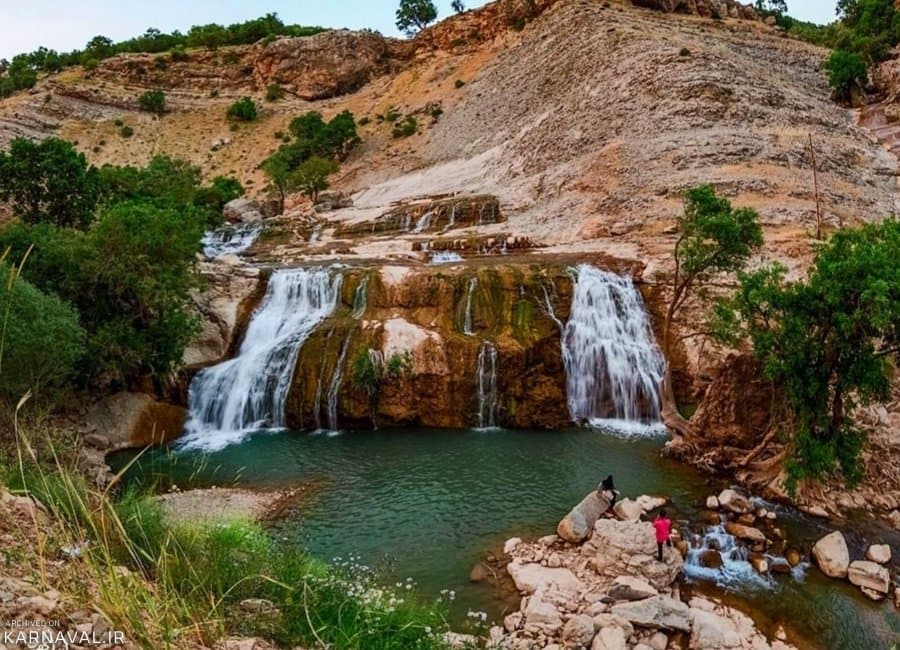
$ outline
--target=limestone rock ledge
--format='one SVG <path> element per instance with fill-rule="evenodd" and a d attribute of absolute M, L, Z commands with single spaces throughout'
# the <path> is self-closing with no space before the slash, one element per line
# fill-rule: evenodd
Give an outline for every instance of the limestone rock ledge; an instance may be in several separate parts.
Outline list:
<path fill-rule="evenodd" d="M 595 521 L 585 541 L 572 543 L 557 535 L 543 537 L 533 542 L 507 543 L 505 550 L 510 560 L 507 569 L 522 597 L 519 610 L 506 616 L 502 626 L 492 628 L 489 635 L 491 647 L 507 650 L 530 650 L 534 648 L 588 648 L 592 650 L 665 649 L 672 642 L 691 649 L 715 650 L 719 649 L 788 650 L 793 647 L 778 639 L 770 641 L 756 628 L 750 617 L 728 606 L 704 597 L 692 597 L 689 602 L 682 601 L 676 582 L 684 562 L 678 549 L 664 547 L 663 562 L 657 561 L 654 531 L 649 521 L 593 517 Z M 659 500 L 640 496 L 635 502 L 658 506 Z M 584 501 L 572 511 L 577 515 Z"/>

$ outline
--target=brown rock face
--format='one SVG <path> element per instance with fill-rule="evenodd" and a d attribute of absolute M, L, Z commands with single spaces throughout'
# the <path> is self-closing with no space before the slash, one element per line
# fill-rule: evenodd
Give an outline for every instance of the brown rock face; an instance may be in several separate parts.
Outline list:
<path fill-rule="evenodd" d="M 735 447 L 750 449 L 765 434 L 769 424 L 774 395 L 771 384 L 762 378 L 758 362 L 750 356 L 733 354 L 726 359 L 717 375 L 709 386 L 691 421 L 700 435 L 700 445 L 712 447 L 723 444 Z"/>
<path fill-rule="evenodd" d="M 353 92 L 378 75 L 391 69 L 389 41 L 375 32 L 353 32 L 346 30 L 335 30 L 305 38 L 281 38 L 267 44 L 257 44 L 251 54 L 254 68 L 253 75 L 260 89 L 271 83 L 278 83 L 301 98 L 307 100 L 323 99 Z"/>
<path fill-rule="evenodd" d="M 634 5 L 671 13 L 686 13 L 721 19 L 729 17 L 755 20 L 759 17 L 756 12 L 751 6 L 732 0 L 631 0 Z"/>
<path fill-rule="evenodd" d="M 186 415 L 185 409 L 179 406 L 157 401 L 147 394 L 122 392 L 108 397 L 93 406 L 87 418 L 97 434 L 104 437 L 112 450 L 143 447 L 167 442 L 175 439 L 182 433 Z"/>
<path fill-rule="evenodd" d="M 437 427 L 506 426 L 517 428 L 555 428 L 569 421 L 559 327 L 547 310 L 548 299 L 558 320 L 566 321 L 571 297 L 571 279 L 563 265 L 497 264 L 476 267 L 453 267 L 415 271 L 406 267 L 383 267 L 379 270 L 345 273 L 341 302 L 332 317 L 321 324 L 301 349 L 287 408 L 288 423 L 299 428 L 327 426 L 356 427 L 408 425 Z M 494 403 L 491 419 L 485 402 L 479 398 L 479 380 L 483 398 Z"/>

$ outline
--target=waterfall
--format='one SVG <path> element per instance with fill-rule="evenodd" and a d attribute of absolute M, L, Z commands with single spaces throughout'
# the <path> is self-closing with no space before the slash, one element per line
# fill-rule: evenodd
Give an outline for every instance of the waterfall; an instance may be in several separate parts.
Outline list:
<path fill-rule="evenodd" d="M 367 289 L 369 280 L 369 276 L 367 274 L 361 281 L 356 290 L 354 296 L 352 316 L 355 320 L 361 319 L 365 312 L 367 304 Z"/>
<path fill-rule="evenodd" d="M 559 319 L 556 315 L 551 299 L 550 293 L 548 291 L 546 286 L 542 282 L 541 287 L 544 299 L 544 307 L 546 315 L 555 323 L 560 331 L 561 336 L 564 334 L 565 328 L 564 324 Z M 554 294 L 556 293 L 555 287 L 551 280 L 551 286 L 553 286 Z"/>
<path fill-rule="evenodd" d="M 478 418 L 479 423 L 478 429 L 494 428 L 496 424 L 497 394 L 497 349 L 493 344 L 485 340 L 479 349 L 477 372 L 477 386 L 479 407 Z"/>
<path fill-rule="evenodd" d="M 342 382 L 342 369 L 348 351 L 350 340 L 349 334 L 342 344 L 341 351 L 337 360 L 328 393 L 328 426 L 330 431 L 338 431 L 338 420 L 337 411 L 339 390 Z"/>
<path fill-rule="evenodd" d="M 562 352 L 567 375 L 567 395 L 570 414 L 575 422 L 611 428 L 630 433 L 654 432 L 658 427 L 646 427 L 658 424 L 660 412 L 660 386 L 664 371 L 664 360 L 654 340 L 648 317 L 641 298 L 630 278 L 619 276 L 582 263 L 576 270 L 577 276 L 570 316 L 562 337 Z"/>
<path fill-rule="evenodd" d="M 327 353 L 329 343 L 334 333 L 334 328 L 331 328 L 326 336 L 325 343 L 323 347 L 323 351 L 320 368 L 317 380 L 317 384 L 314 407 L 315 429 L 321 431 L 321 420 L 320 418 L 322 393 L 326 367 L 328 358 Z"/>
<path fill-rule="evenodd" d="M 201 371 L 191 382 L 188 395 L 189 417 L 182 443 L 184 447 L 214 451 L 241 440 L 251 432 L 262 429 L 276 429 L 285 427 L 285 404 L 300 348 L 317 325 L 332 312 L 338 299 L 341 275 L 332 276 L 327 269 L 318 268 L 277 271 L 271 276 L 264 301 L 254 314 L 239 352 L 235 358 Z"/>
<path fill-rule="evenodd" d="M 263 229 L 262 222 L 254 222 L 235 226 L 227 225 L 205 233 L 202 239 L 204 255 L 211 260 L 228 254 L 238 254 L 249 248 L 256 240 Z"/>
<path fill-rule="evenodd" d="M 469 282 L 468 287 L 464 317 L 463 330 L 464 334 L 471 336 L 474 335 L 472 311 L 472 305 L 473 295 L 477 286 L 477 277 L 472 277 Z"/>
<path fill-rule="evenodd" d="M 459 262 L 463 261 L 463 257 L 458 253 L 454 251 L 440 251 L 433 254 L 429 264 L 436 265 Z"/>
<path fill-rule="evenodd" d="M 426 230 L 430 227 L 432 216 L 433 218 L 433 211 L 429 211 L 421 216 L 412 232 L 415 233 L 420 233 Z"/>

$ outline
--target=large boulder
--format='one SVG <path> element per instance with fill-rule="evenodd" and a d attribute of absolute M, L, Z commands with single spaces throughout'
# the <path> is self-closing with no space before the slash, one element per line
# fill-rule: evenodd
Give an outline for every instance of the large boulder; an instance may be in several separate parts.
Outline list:
<path fill-rule="evenodd" d="M 766 544 L 768 541 L 765 535 L 758 529 L 754 527 L 745 525 L 735 522 L 727 522 L 725 525 L 725 531 L 736 538 L 755 543 Z"/>
<path fill-rule="evenodd" d="M 839 531 L 834 531 L 817 541 L 812 550 L 812 555 L 820 569 L 826 575 L 833 578 L 843 578 L 847 577 L 850 563 L 849 552 L 844 535 Z"/>
<path fill-rule="evenodd" d="M 891 585 L 889 572 L 887 568 L 875 562 L 869 561 L 855 561 L 850 563 L 847 574 L 851 583 L 860 587 L 867 588 L 879 593 L 884 594 L 888 593 Z"/>
<path fill-rule="evenodd" d="M 156 444 L 164 444 L 180 436 L 183 430 L 187 414 L 184 408 L 171 404 L 157 401 L 149 395 L 141 393 L 121 392 L 105 398 L 93 405 L 88 412 L 87 421 L 95 439 L 102 439 L 108 448 L 103 451 L 112 451 L 130 448 L 138 448 Z"/>
<path fill-rule="evenodd" d="M 559 612 L 553 605 L 544 601 L 539 594 L 530 597 L 524 611 L 525 620 L 524 627 L 525 631 L 538 632 L 549 635 L 555 634 L 562 626 L 563 622 Z"/>
<path fill-rule="evenodd" d="M 682 602 L 666 596 L 659 595 L 648 599 L 615 605 L 611 609 L 611 613 L 626 619 L 634 625 L 640 627 L 690 632 L 690 611 L 687 605 Z"/>
<path fill-rule="evenodd" d="M 258 201 L 245 197 L 240 197 L 230 201 L 223 206 L 223 215 L 226 221 L 233 223 L 250 223 L 262 220 L 264 216 L 261 211 L 261 207 Z"/>
<path fill-rule="evenodd" d="M 613 508 L 616 515 L 621 519 L 625 521 L 638 521 L 644 513 L 644 508 L 637 502 L 627 498 L 617 502 Z"/>
<path fill-rule="evenodd" d="M 563 568 L 548 568 L 535 563 L 522 563 L 518 561 L 513 561 L 507 565 L 507 570 L 519 591 L 526 594 L 533 594 L 537 592 L 550 592 L 555 591 L 560 593 L 577 594 L 583 590 L 583 586 L 580 580 L 569 569 Z"/>
<path fill-rule="evenodd" d="M 867 549 L 866 558 L 871 561 L 880 564 L 886 564 L 890 562 L 892 556 L 891 547 L 886 544 L 873 544 Z"/>
<path fill-rule="evenodd" d="M 738 649 L 742 647 L 742 639 L 735 625 L 728 619 L 718 615 L 714 612 L 691 608 L 690 612 L 692 625 L 690 641 L 690 647 L 707 650 Z"/>
<path fill-rule="evenodd" d="M 595 634 L 594 622 L 590 616 L 582 614 L 570 617 L 563 627 L 561 638 L 563 647 L 568 648 L 584 648 L 591 644 Z"/>
<path fill-rule="evenodd" d="M 594 534 L 588 543 L 597 550 L 594 563 L 598 574 L 607 578 L 611 581 L 620 576 L 636 576 L 642 578 L 658 590 L 668 587 L 678 575 L 683 565 L 683 558 L 675 548 L 664 547 L 663 562 L 657 562 L 657 549 L 654 529 L 650 522 L 629 522 L 612 519 L 599 519 L 595 525 Z"/>
<path fill-rule="evenodd" d="M 628 647 L 624 631 L 619 627 L 603 627 L 595 637 L 590 650 L 627 650 Z"/>
<path fill-rule="evenodd" d="M 250 318 L 253 309 L 262 296 L 265 286 L 256 269 L 232 269 L 225 273 L 221 264 L 203 264 L 200 269 L 204 281 L 203 289 L 191 292 L 192 310 L 199 318 L 201 325 L 200 331 L 183 353 L 183 363 L 187 369 L 197 369 L 223 361 L 230 355 L 241 332 Z"/>
<path fill-rule="evenodd" d="M 740 514 L 746 513 L 752 511 L 752 505 L 748 499 L 733 489 L 725 489 L 719 494 L 718 499 L 720 507 L 729 511 Z"/>
<path fill-rule="evenodd" d="M 641 578 L 630 576 L 619 576 L 615 580 L 610 588 L 608 596 L 616 600 L 640 600 L 652 597 L 658 595 L 658 590 Z"/>
<path fill-rule="evenodd" d="M 609 507 L 609 502 L 596 491 L 592 491 L 581 500 L 559 523 L 557 529 L 558 535 L 570 543 L 580 543 L 589 537 L 597 520 Z"/>

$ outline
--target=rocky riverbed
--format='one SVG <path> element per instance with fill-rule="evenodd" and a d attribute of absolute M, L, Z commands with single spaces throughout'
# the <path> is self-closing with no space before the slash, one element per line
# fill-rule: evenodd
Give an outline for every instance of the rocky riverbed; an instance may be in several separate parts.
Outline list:
<path fill-rule="evenodd" d="M 698 536 L 690 531 L 691 525 L 673 533 L 673 547 L 664 547 L 663 561 L 657 561 L 654 531 L 648 517 L 667 502 L 664 498 L 645 496 L 619 501 L 613 509 L 598 493 L 590 493 L 560 522 L 556 533 L 528 542 L 513 537 L 506 542 L 507 571 L 522 597 L 519 608 L 490 630 L 490 642 L 499 648 L 521 650 L 536 648 L 590 648 L 594 650 L 664 650 L 668 648 L 782 650 L 806 645 L 791 645 L 788 631 L 780 624 L 764 634 L 751 617 L 711 591 L 682 590 L 685 561 L 695 563 Z M 731 488 L 707 499 L 708 514 L 732 537 L 736 547 L 729 549 L 713 546 L 709 551 L 718 557 L 708 565 L 720 567 L 724 555 L 737 551 L 758 574 L 788 573 L 803 560 L 798 550 L 785 551 L 790 546 L 782 529 L 776 526 L 777 513 L 755 505 L 751 499 Z M 866 559 L 852 560 L 842 533 L 835 530 L 813 545 L 811 557 L 825 575 L 848 579 L 872 599 L 882 599 L 892 590 L 897 599 L 900 589 L 893 587 L 888 567 L 892 552 L 887 544 L 872 544 L 866 552 Z"/>

